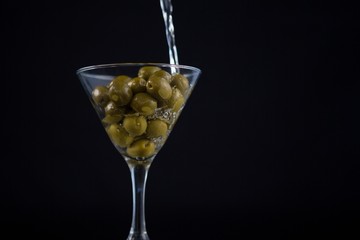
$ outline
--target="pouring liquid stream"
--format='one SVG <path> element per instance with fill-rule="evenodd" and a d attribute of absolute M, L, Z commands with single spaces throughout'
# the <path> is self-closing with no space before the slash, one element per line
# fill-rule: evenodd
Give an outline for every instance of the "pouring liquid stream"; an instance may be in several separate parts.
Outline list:
<path fill-rule="evenodd" d="M 164 21 L 165 25 L 166 35 L 168 46 L 169 52 L 169 56 L 170 64 L 174 64 L 178 65 L 179 64 L 177 50 L 175 42 L 175 34 L 172 16 L 173 7 L 171 1 L 172 0 L 160 0 L 160 3 L 162 11 Z M 175 69 L 172 69 L 172 72 L 175 73 Z"/>

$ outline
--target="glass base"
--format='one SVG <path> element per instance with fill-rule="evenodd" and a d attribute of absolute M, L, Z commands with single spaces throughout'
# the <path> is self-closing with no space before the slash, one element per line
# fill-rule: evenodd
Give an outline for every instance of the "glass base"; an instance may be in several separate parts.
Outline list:
<path fill-rule="evenodd" d="M 128 240 L 150 240 L 146 232 L 144 233 L 130 233 L 127 239 Z"/>

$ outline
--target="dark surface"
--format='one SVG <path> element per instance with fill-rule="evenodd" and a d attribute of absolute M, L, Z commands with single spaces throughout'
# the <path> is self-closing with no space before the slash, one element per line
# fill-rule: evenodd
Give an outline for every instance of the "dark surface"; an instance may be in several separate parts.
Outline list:
<path fill-rule="evenodd" d="M 235 7 L 234 2 L 201 1 L 174 1 L 174 19 L 180 63 L 201 67 L 203 73 L 199 82 L 167 143 L 158 155 L 150 171 L 147 188 L 147 224 L 150 239 L 256 239 L 260 237 L 294 239 L 335 237 L 342 239 L 359 236 L 359 148 L 359 44 L 356 6 L 309 2 L 281 4 L 273 1 L 242 1 Z M 131 183 L 128 168 L 108 139 L 75 74 L 76 69 L 88 65 L 116 62 L 168 62 L 167 49 L 162 18 L 158 1 L 109 1 L 66 3 L 58 1 L 42 4 L 29 2 L 5 1 L 1 2 L 2 56 L 2 137 L 5 141 L 1 158 L 1 227 L 5 228 L 0 234 L 12 233 L 5 239 L 125 239 L 129 231 L 131 219 Z"/>

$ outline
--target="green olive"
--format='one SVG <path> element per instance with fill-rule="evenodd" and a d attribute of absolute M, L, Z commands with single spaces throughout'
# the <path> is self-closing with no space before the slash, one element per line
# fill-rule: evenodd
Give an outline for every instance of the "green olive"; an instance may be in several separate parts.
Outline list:
<path fill-rule="evenodd" d="M 108 87 L 110 88 L 113 84 L 114 83 L 116 82 L 117 84 L 122 83 L 128 83 L 132 80 L 131 79 L 129 76 L 125 75 L 120 75 L 116 77 L 109 83 Z"/>
<path fill-rule="evenodd" d="M 124 117 L 125 112 L 125 108 L 121 107 L 118 107 L 114 102 L 110 101 L 105 107 L 104 109 L 105 111 L 105 116 L 102 120 L 103 123 L 108 124 L 119 123 Z"/>
<path fill-rule="evenodd" d="M 138 72 L 138 76 L 144 78 L 145 80 L 149 80 L 147 79 L 155 72 L 161 70 L 161 68 L 154 66 L 143 66 L 145 67 L 141 67 Z"/>
<path fill-rule="evenodd" d="M 123 121 L 123 125 L 125 129 L 130 135 L 131 136 L 139 136 L 146 132 L 147 126 L 147 122 L 145 118 L 145 117 L 140 115 L 140 116 L 125 117 Z"/>
<path fill-rule="evenodd" d="M 166 79 L 169 84 L 171 82 L 171 78 L 172 78 L 171 74 L 164 70 L 160 70 L 155 72 L 151 75 L 151 77 L 155 76 L 160 77 Z"/>
<path fill-rule="evenodd" d="M 152 115 L 157 107 L 157 101 L 147 93 L 137 93 L 133 98 L 130 104 L 133 109 L 139 113 L 145 116 L 147 116 Z"/>
<path fill-rule="evenodd" d="M 179 89 L 182 94 L 184 95 L 188 89 L 189 87 L 189 82 L 187 78 L 184 75 L 180 74 L 176 74 L 172 76 L 171 85 L 172 86 L 174 86 Z"/>
<path fill-rule="evenodd" d="M 103 107 L 108 103 L 110 98 L 109 99 L 108 91 L 107 87 L 103 86 L 97 86 L 92 92 L 92 98 L 95 103 L 96 104 L 102 107 Z"/>
<path fill-rule="evenodd" d="M 137 158 L 137 157 L 146 158 L 151 156 L 154 155 L 155 151 L 155 144 L 151 141 L 147 139 L 141 139 L 136 141 L 133 144 L 127 148 L 127 153 L 130 157 Z"/>
<path fill-rule="evenodd" d="M 178 112 L 184 104 L 185 103 L 185 99 L 183 95 L 182 94 L 179 89 L 175 88 L 172 91 L 172 95 L 170 99 L 167 102 L 168 107 L 173 108 L 171 109 L 175 112 Z"/>
<path fill-rule="evenodd" d="M 118 124 L 111 124 L 107 130 L 107 132 L 110 138 L 113 142 L 115 144 L 121 147 L 126 147 L 130 145 L 133 142 L 134 138 L 128 134 L 124 127 Z"/>
<path fill-rule="evenodd" d="M 119 106 L 123 106 L 127 105 L 130 101 L 133 95 L 132 91 L 128 83 L 128 82 L 132 79 L 126 76 L 122 75 L 117 77 L 110 83 L 109 94 L 110 98 L 115 104 Z"/>
<path fill-rule="evenodd" d="M 133 78 L 129 83 L 128 83 L 133 93 L 145 92 L 146 90 L 146 80 L 144 78 L 138 77 Z"/>
<path fill-rule="evenodd" d="M 124 115 L 125 111 L 125 108 L 117 106 L 113 101 L 111 101 L 105 106 L 104 111 L 105 109 L 105 114 L 110 115 Z"/>
<path fill-rule="evenodd" d="M 111 124 L 118 123 L 123 119 L 123 115 L 106 115 L 102 120 L 103 123 L 106 124 Z"/>
<path fill-rule="evenodd" d="M 172 94 L 172 89 L 170 85 L 167 81 L 167 80 L 161 77 L 155 76 L 151 76 L 147 82 L 146 86 L 147 90 L 148 93 L 157 99 L 161 101 L 166 100 L 170 98 Z"/>
<path fill-rule="evenodd" d="M 146 135 L 150 138 L 165 137 L 166 137 L 168 129 L 168 128 L 167 124 L 163 121 L 158 119 L 156 119 L 148 122 L 148 126 L 146 131 Z"/>

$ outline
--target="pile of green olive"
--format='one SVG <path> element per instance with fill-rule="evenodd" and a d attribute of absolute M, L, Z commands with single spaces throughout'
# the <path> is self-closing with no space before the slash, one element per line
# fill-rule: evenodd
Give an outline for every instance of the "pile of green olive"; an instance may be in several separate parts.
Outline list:
<path fill-rule="evenodd" d="M 168 135 L 172 122 L 156 115 L 156 111 L 163 110 L 176 114 L 184 105 L 187 92 L 189 88 L 189 80 L 183 75 L 178 73 L 172 74 L 155 66 L 144 66 L 139 69 L 137 76 L 132 78 L 128 76 L 122 75 L 116 77 L 106 86 L 99 86 L 95 87 L 92 93 L 92 99 L 99 109 L 103 116 L 102 121 L 110 138 L 115 145 L 125 150 L 128 156 L 137 159 L 149 158 L 155 154 L 159 145 L 163 143 Z"/>

